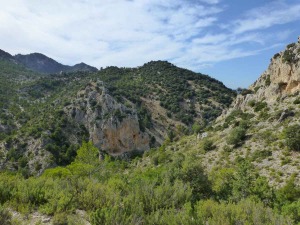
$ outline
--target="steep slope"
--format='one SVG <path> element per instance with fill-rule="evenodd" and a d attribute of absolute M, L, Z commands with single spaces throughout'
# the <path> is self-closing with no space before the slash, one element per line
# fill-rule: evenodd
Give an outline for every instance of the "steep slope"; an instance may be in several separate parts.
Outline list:
<path fill-rule="evenodd" d="M 29 70 L 23 66 L 16 63 L 12 56 L 5 53 L 0 60 L 0 110 L 0 140 L 4 139 L 4 137 L 20 127 L 25 121 L 27 117 L 27 112 L 25 112 L 25 109 L 30 108 L 30 102 L 28 102 L 29 98 L 26 98 L 20 90 L 24 87 L 33 83 L 41 77 L 43 76 L 30 70 Z"/>
<path fill-rule="evenodd" d="M 299 84 L 300 78 L 300 71 L 299 67 L 300 63 L 300 43 L 293 43 L 288 45 L 285 50 L 275 55 L 271 60 L 269 67 L 249 89 L 243 90 L 237 97 L 229 109 L 224 110 L 222 114 L 211 127 L 201 134 L 186 137 L 170 145 L 167 149 L 172 149 L 175 151 L 181 151 L 185 154 L 193 154 L 203 162 L 208 172 L 209 171 L 221 170 L 223 168 L 231 168 L 235 169 L 235 165 L 244 158 L 250 161 L 256 168 L 260 175 L 267 177 L 269 183 L 276 187 L 283 186 L 288 179 L 295 177 L 297 184 L 300 184 L 299 164 L 300 160 L 300 110 L 299 106 L 300 100 L 300 88 Z"/>
<path fill-rule="evenodd" d="M 34 71 L 42 73 L 48 73 L 46 74 L 53 73 L 68 72 L 83 71 L 87 71 L 96 72 L 97 68 L 88 65 L 83 63 L 77 64 L 73 66 L 69 66 L 61 64 L 50 58 L 40 53 L 30 53 L 32 54 L 24 55 L 19 54 L 15 56 L 14 55 L 15 60 L 19 62 L 21 64 Z"/>
<path fill-rule="evenodd" d="M 107 91 L 102 82 L 99 81 L 90 83 L 82 90 L 77 93 L 77 98 L 73 100 L 72 104 L 66 107 L 65 110 L 69 116 L 75 120 L 79 124 L 83 125 L 88 130 L 90 138 L 96 147 L 113 155 L 117 155 L 134 150 L 143 151 L 148 150 L 150 141 L 148 135 L 140 131 L 139 122 L 136 110 L 127 107 L 117 102 Z"/>
<path fill-rule="evenodd" d="M 220 115 L 223 109 L 229 106 L 235 94 L 233 91 L 227 88 L 220 82 L 208 76 L 177 67 L 165 61 L 154 61 L 137 68 L 124 68 L 109 67 L 99 72 L 96 76 L 104 82 L 108 89 L 115 98 L 127 105 L 138 105 L 141 125 L 142 129 L 146 129 L 150 136 L 154 137 L 157 143 L 161 144 L 167 135 L 172 138 L 178 135 L 187 134 L 191 128 L 193 124 L 203 127 Z"/>
<path fill-rule="evenodd" d="M 27 116 L 23 123 L 15 127 L 14 132 L 4 136 L 0 145 L 3 156 L 3 167 L 14 168 L 19 170 L 24 169 L 31 172 L 40 171 L 52 165 L 68 165 L 74 158 L 76 150 L 83 140 L 92 140 L 100 150 L 111 155 L 123 155 L 127 152 L 134 155 L 136 150 L 140 152 L 162 144 L 164 140 L 168 137 L 174 140 L 183 135 L 190 133 L 195 128 L 200 129 L 219 115 L 233 100 L 234 92 L 226 87 L 220 82 L 207 76 L 176 67 L 170 63 L 158 61 L 148 63 L 141 67 L 135 68 L 125 68 L 109 67 L 96 73 L 82 72 L 65 73 L 48 76 L 40 76 L 23 86 L 21 80 L 16 87 L 17 96 L 23 96 L 24 102 L 29 103 L 27 107 L 22 109 Z M 20 161 L 25 161 L 20 168 Z"/>

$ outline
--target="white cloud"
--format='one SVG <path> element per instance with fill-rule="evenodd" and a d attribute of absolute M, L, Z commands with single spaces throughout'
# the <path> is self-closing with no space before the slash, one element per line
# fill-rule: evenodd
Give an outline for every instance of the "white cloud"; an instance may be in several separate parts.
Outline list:
<path fill-rule="evenodd" d="M 137 0 L 128 1 L 122 0 L 53 0 L 49 1 L 31 0 L 0 0 L 1 5 L 0 10 L 0 48 L 14 54 L 19 53 L 41 52 L 65 64 L 73 64 L 83 61 L 97 67 L 113 65 L 124 66 L 137 66 L 151 60 L 170 60 L 177 65 L 196 70 L 205 66 L 221 61 L 258 54 L 268 41 L 274 37 L 266 34 L 261 29 L 298 20 L 300 16 L 300 4 L 290 8 L 286 5 L 272 4 L 264 8 L 254 9 L 248 12 L 244 18 L 238 18 L 234 21 L 219 21 L 225 9 L 222 4 L 226 1 L 210 0 Z M 277 35 L 278 42 L 292 34 L 286 30 L 285 34 Z M 220 22 L 225 23 L 225 29 L 219 26 Z"/>
<path fill-rule="evenodd" d="M 241 19 L 234 22 L 234 33 L 242 33 L 250 31 L 268 28 L 275 25 L 283 24 L 300 19 L 300 4 L 296 5 L 288 5 L 283 3 L 279 3 L 275 2 L 273 5 L 269 4 L 264 7 L 254 9 L 256 10 L 251 10 L 248 14 L 245 19 Z"/>

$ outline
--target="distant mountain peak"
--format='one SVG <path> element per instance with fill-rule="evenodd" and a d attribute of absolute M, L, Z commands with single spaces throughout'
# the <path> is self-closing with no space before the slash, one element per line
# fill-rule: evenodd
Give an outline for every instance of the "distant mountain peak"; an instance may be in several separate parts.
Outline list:
<path fill-rule="evenodd" d="M 38 52 L 27 54 L 18 54 L 14 56 L 0 49 L 0 59 L 5 60 L 9 60 L 22 65 L 34 71 L 42 73 L 51 74 L 63 72 L 87 71 L 94 72 L 98 71 L 98 69 L 87 64 L 83 62 L 73 65 L 75 66 L 70 66 L 62 64 L 47 56 L 41 53 L 36 53 Z"/>
<path fill-rule="evenodd" d="M 4 51 L 0 49 L 0 59 L 9 60 L 14 60 L 14 57 L 10 54 L 9 53 Z"/>

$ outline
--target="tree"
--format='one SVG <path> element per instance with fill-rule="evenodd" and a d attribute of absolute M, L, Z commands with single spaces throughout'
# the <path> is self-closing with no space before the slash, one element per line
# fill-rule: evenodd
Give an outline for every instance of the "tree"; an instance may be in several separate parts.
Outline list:
<path fill-rule="evenodd" d="M 67 166 L 67 167 L 71 172 L 74 175 L 80 176 L 84 176 L 88 175 L 89 177 L 97 171 L 99 170 L 100 161 L 99 160 L 99 150 L 93 145 L 91 141 L 87 142 L 83 142 L 81 147 L 77 150 L 77 155 L 74 162 Z"/>
<path fill-rule="evenodd" d="M 81 147 L 77 150 L 77 155 L 75 159 L 75 162 L 86 164 L 94 165 L 98 163 L 99 161 L 99 150 L 93 145 L 91 141 L 87 142 L 83 142 Z"/>
<path fill-rule="evenodd" d="M 239 165 L 237 169 L 237 171 L 234 177 L 233 186 L 233 191 L 232 196 L 233 194 L 233 199 L 238 201 L 246 198 L 252 194 L 252 189 L 255 179 L 256 179 L 253 165 L 247 160 L 243 160 Z"/>

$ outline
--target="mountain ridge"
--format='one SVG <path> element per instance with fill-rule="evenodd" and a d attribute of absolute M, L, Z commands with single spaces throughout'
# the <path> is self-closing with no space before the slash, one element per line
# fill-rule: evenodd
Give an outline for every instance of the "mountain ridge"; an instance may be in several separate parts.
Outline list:
<path fill-rule="evenodd" d="M 136 68 L 128 68 L 108 67 L 96 72 L 78 71 L 67 73 L 53 74 L 49 76 L 42 74 L 23 77 L 24 71 L 20 65 L 6 63 L 7 68 L 14 67 L 10 74 L 4 71 L 0 74 L 2 79 L 3 99 L 8 100 L 4 106 L 0 126 L 6 131 L 1 136 L 0 150 L 6 155 L 6 162 L 7 166 L 21 158 L 29 159 L 27 166 L 32 173 L 41 173 L 44 169 L 54 165 L 66 165 L 74 159 L 75 150 L 83 140 L 91 140 L 106 154 L 122 156 L 122 155 L 139 153 L 161 145 L 167 139 L 176 140 L 182 135 L 190 133 L 194 129 L 200 129 L 219 115 L 223 109 L 229 106 L 235 96 L 234 92 L 219 81 L 208 76 L 177 67 L 170 63 L 163 61 L 153 61 Z M 10 87 L 4 84 L 8 81 L 12 83 Z M 85 67 L 85 63 L 77 65 Z M 11 95 L 4 95 L 10 91 Z M 28 157 L 32 154 L 36 157 Z M 14 75 L 15 79 L 11 79 Z M 192 127 L 196 124 L 196 128 Z"/>
<path fill-rule="evenodd" d="M 17 54 L 14 56 L 5 51 L 0 49 L 0 59 L 9 60 L 22 65 L 36 72 L 44 73 L 48 74 L 66 72 L 85 71 L 94 72 L 98 71 L 98 69 L 82 62 L 74 65 L 72 66 L 62 64 L 51 58 L 41 53 L 19 54 Z"/>

